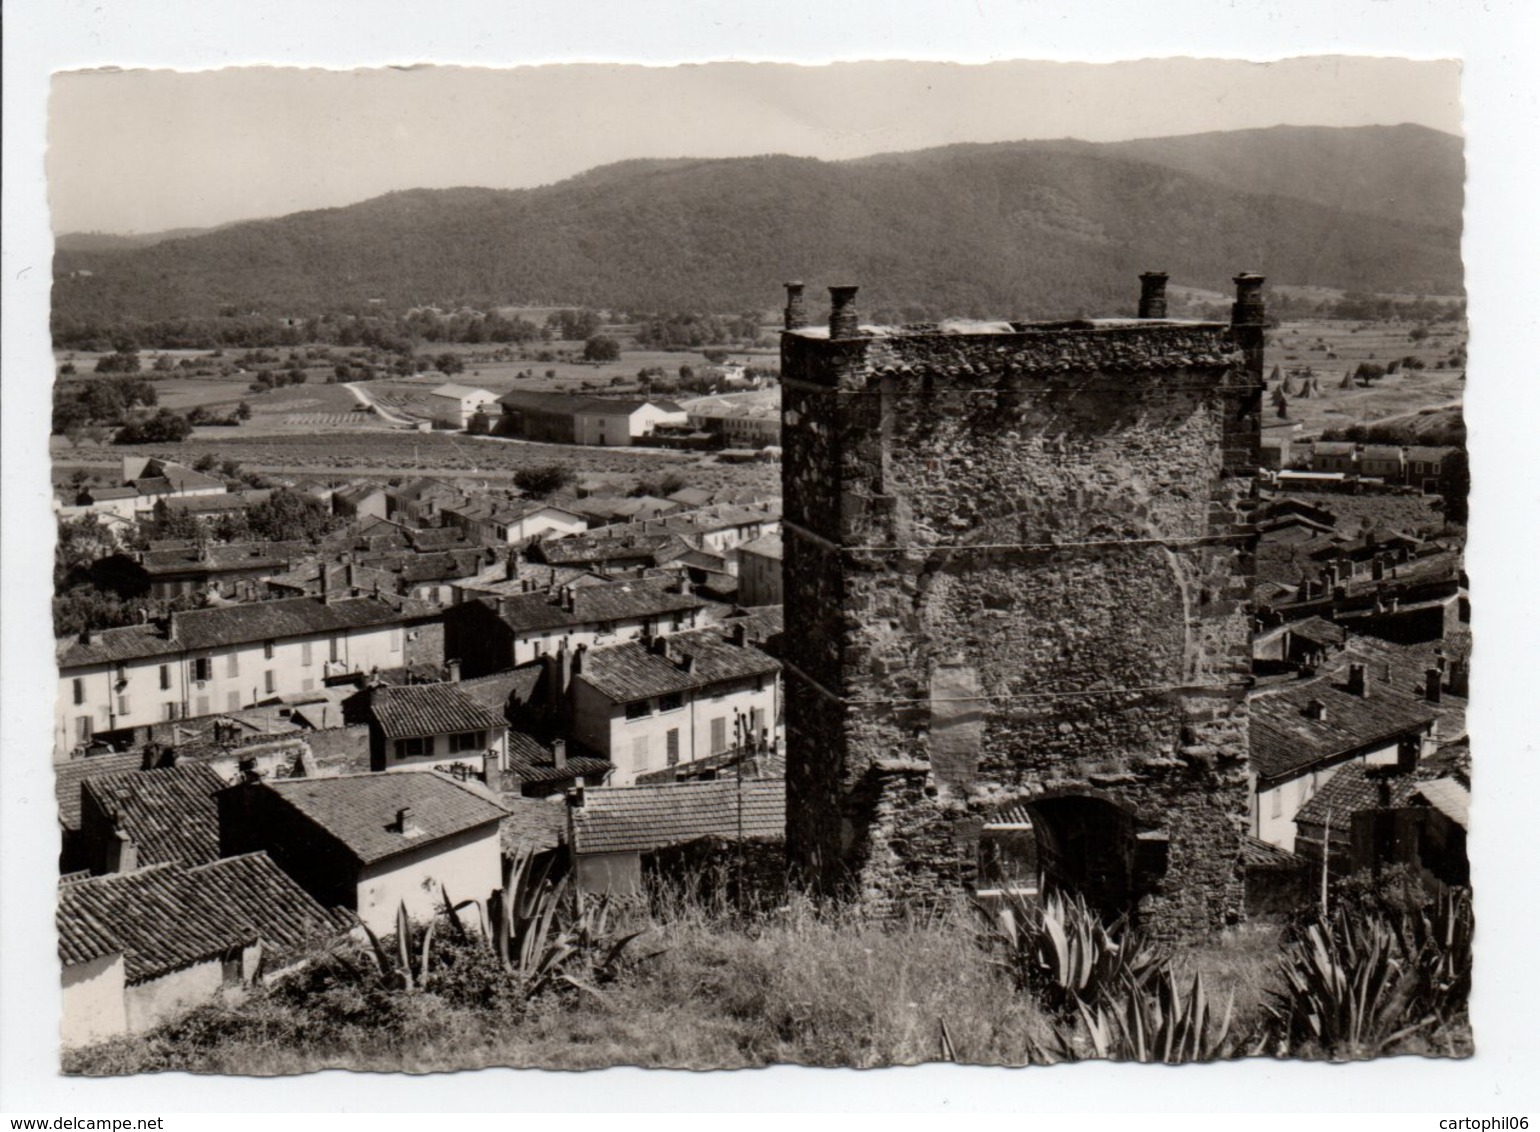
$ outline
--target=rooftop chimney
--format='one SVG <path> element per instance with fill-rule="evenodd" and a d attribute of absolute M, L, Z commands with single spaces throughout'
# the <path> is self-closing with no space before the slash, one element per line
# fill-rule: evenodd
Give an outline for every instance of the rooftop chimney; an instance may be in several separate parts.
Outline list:
<path fill-rule="evenodd" d="M 651 638 L 648 645 L 649 651 L 655 655 L 663 656 L 667 655 L 667 637 L 659 634 Z"/>
<path fill-rule="evenodd" d="M 553 741 L 552 746 L 553 765 L 558 770 L 566 768 L 567 763 L 567 743 L 565 739 L 559 738 Z"/>
<path fill-rule="evenodd" d="M 852 338 L 857 336 L 858 328 L 858 316 L 855 304 L 855 297 L 859 289 L 854 284 L 828 287 L 831 300 L 828 335 L 831 340 Z"/>
<path fill-rule="evenodd" d="M 1429 667 L 1425 673 L 1425 696 L 1428 702 L 1436 704 L 1441 703 L 1443 672 L 1437 667 Z"/>
<path fill-rule="evenodd" d="M 1232 307 L 1232 326 L 1250 325 L 1261 325 L 1266 317 L 1261 292 L 1265 277 L 1254 273 L 1242 273 L 1233 278 L 1236 288 L 1236 300 Z"/>
<path fill-rule="evenodd" d="M 747 646 L 747 627 L 742 621 L 733 626 L 731 638 L 732 642 L 735 646 L 742 647 Z"/>
<path fill-rule="evenodd" d="M 1141 291 L 1138 309 L 1138 319 L 1164 319 L 1167 313 L 1166 288 L 1169 275 L 1162 272 L 1145 272 L 1140 275 Z"/>
<path fill-rule="evenodd" d="M 1362 698 L 1369 698 L 1369 686 L 1367 676 L 1367 665 L 1362 663 L 1352 663 L 1349 667 L 1349 671 L 1346 689 L 1349 694 Z"/>
<path fill-rule="evenodd" d="M 416 821 L 411 807 L 407 806 L 398 809 L 394 830 L 405 837 L 421 836 L 422 830 Z"/>
<path fill-rule="evenodd" d="M 461 659 L 451 659 L 446 661 L 447 675 L 447 682 L 454 683 L 459 683 L 461 680 Z"/>
<path fill-rule="evenodd" d="M 806 326 L 808 322 L 806 315 L 804 299 L 804 284 L 799 280 L 784 284 L 787 296 L 787 302 L 784 312 L 784 326 L 788 331 Z"/>
<path fill-rule="evenodd" d="M 1264 277 L 1253 273 L 1243 273 L 1233 278 L 1236 288 L 1236 300 L 1232 308 L 1232 334 L 1245 359 L 1245 368 L 1256 387 L 1261 388 L 1264 383 L 1265 311 L 1261 293 Z"/>
<path fill-rule="evenodd" d="M 118 824 L 118 818 L 114 816 L 113 840 L 109 845 L 107 851 L 108 859 L 106 863 L 107 871 L 113 873 L 127 873 L 135 871 L 138 867 L 137 846 L 130 834 Z"/>
<path fill-rule="evenodd" d="M 576 809 L 584 806 L 584 787 L 580 784 L 573 787 L 567 791 L 566 797 L 569 807 Z"/>
<path fill-rule="evenodd" d="M 676 663 L 680 670 L 687 674 L 693 674 L 696 667 L 696 658 L 692 655 L 687 654 L 680 657 Z"/>
<path fill-rule="evenodd" d="M 1325 703 L 1318 699 L 1312 699 L 1307 704 L 1305 710 L 1306 717 L 1315 721 L 1325 721 L 1327 717 L 1327 711 Z"/>

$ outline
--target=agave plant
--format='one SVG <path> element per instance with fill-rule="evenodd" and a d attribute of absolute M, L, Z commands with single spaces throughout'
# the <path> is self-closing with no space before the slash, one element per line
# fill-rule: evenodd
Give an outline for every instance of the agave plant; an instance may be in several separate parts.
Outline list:
<path fill-rule="evenodd" d="M 1470 994 L 1473 963 L 1473 914 L 1469 889 L 1447 889 L 1409 921 L 1408 928 L 1403 937 L 1404 945 L 1411 960 L 1410 972 L 1416 983 L 1415 999 L 1419 1009 L 1445 1021 L 1466 1007 Z"/>
<path fill-rule="evenodd" d="M 1035 995 L 1048 1011 L 1071 1016 L 1080 1004 L 1096 1002 L 1123 985 L 1140 986 L 1167 962 L 1121 919 L 1109 928 L 1081 896 L 1049 892 L 1040 903 L 1015 893 L 1006 896 L 1004 906 L 998 910 L 979 905 L 987 924 L 986 934 L 1001 957 L 994 960 L 1011 974 L 1018 987 Z"/>
<path fill-rule="evenodd" d="M 1408 974 L 1396 933 L 1381 915 L 1353 916 L 1340 909 L 1331 921 L 1312 924 L 1287 948 L 1281 966 L 1282 988 L 1275 992 L 1267 1009 L 1284 1052 L 1295 1043 L 1314 1043 L 1330 1056 L 1355 1057 L 1374 1056 L 1398 1037 L 1421 1024 L 1411 1016 L 1416 983 Z"/>
<path fill-rule="evenodd" d="M 415 962 L 412 953 L 412 925 L 403 900 L 399 905 L 397 913 L 394 951 L 387 949 L 378 935 L 366 924 L 362 925 L 372 948 L 378 973 L 388 986 L 407 991 L 420 990 L 426 983 L 429 977 L 434 924 L 430 921 L 422 938 L 419 954 Z"/>
<path fill-rule="evenodd" d="M 1216 1025 L 1200 972 L 1185 989 L 1171 969 L 1166 966 L 1140 986 L 1125 978 L 1121 990 L 1095 1005 L 1080 1004 L 1079 1012 L 1096 1057 L 1172 1064 L 1215 1059 L 1222 1056 L 1232 1017 L 1234 1000 L 1233 991 Z"/>

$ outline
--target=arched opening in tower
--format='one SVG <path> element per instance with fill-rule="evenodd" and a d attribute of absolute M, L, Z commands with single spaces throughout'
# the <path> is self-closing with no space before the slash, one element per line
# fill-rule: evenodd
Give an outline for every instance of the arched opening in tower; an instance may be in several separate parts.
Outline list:
<path fill-rule="evenodd" d="M 1141 831 L 1134 811 L 1116 801 L 1090 794 L 1071 793 L 1036 799 L 1000 812 L 984 824 L 979 843 L 978 895 L 985 898 L 1009 894 L 1034 897 L 1049 889 L 1077 893 L 1109 920 L 1136 912 L 1141 898 L 1153 891 L 1165 869 L 1165 835 L 1158 831 Z"/>

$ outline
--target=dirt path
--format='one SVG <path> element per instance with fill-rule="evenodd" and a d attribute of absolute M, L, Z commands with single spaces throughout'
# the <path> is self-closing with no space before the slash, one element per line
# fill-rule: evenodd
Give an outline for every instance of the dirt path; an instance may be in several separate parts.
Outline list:
<path fill-rule="evenodd" d="M 343 383 L 345 388 L 362 404 L 370 409 L 384 420 L 392 424 L 410 427 L 415 427 L 415 422 L 405 417 L 398 415 L 378 402 L 373 396 L 362 388 L 359 383 Z"/>

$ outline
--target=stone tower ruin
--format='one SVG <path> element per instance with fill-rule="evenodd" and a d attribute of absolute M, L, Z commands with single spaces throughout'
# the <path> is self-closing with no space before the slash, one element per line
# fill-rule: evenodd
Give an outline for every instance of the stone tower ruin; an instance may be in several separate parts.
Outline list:
<path fill-rule="evenodd" d="M 1235 917 L 1239 902 L 1238 853 L 1247 810 L 1247 692 L 1255 538 L 1250 519 L 1258 452 L 1263 328 L 1260 275 L 1240 275 L 1230 323 L 1166 320 L 1164 274 L 1144 274 L 1138 317 L 1041 323 L 949 322 L 892 327 L 859 325 L 853 287 L 832 287 L 828 326 L 807 326 L 802 284 L 790 284 L 782 339 L 786 732 L 788 748 L 788 850 L 794 872 L 822 891 L 846 893 L 881 914 L 962 892 L 1032 891 L 1040 882 L 1074 888 L 1110 913 L 1129 911 L 1158 936 L 1191 936 Z"/>

